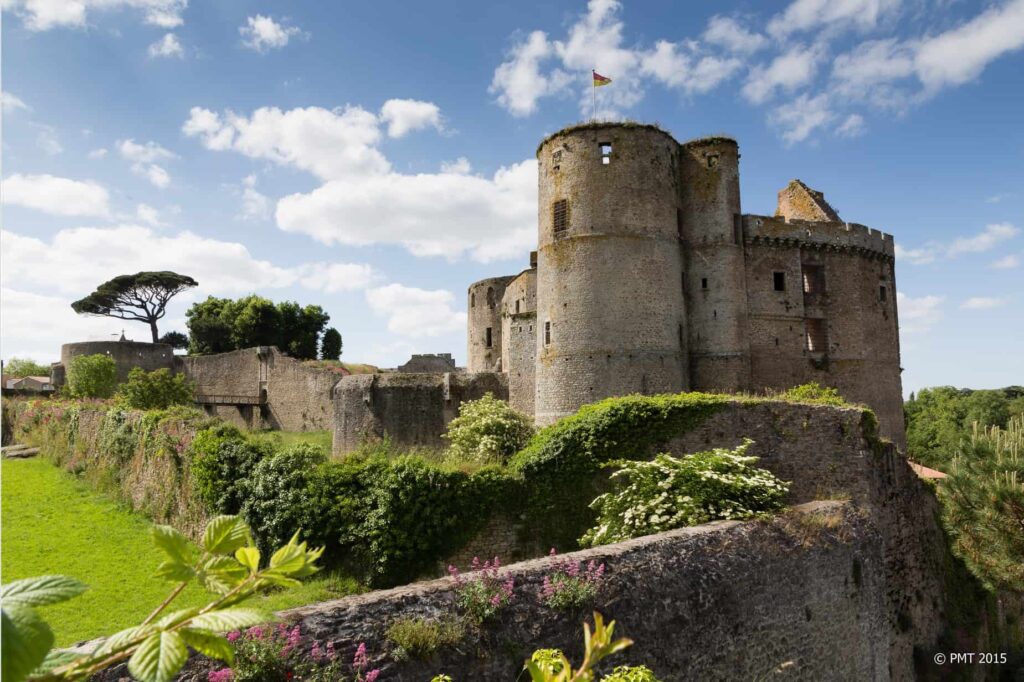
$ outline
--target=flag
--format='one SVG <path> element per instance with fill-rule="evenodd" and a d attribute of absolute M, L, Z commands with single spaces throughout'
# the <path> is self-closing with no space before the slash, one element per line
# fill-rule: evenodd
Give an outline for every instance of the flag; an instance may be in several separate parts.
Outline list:
<path fill-rule="evenodd" d="M 592 71 L 593 81 L 593 86 L 598 87 L 607 85 L 611 83 L 613 79 L 600 75 L 596 71 Z"/>

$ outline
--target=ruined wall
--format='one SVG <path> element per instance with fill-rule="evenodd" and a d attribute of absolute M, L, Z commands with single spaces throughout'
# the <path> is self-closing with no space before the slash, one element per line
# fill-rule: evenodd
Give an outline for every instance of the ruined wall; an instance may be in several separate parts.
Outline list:
<path fill-rule="evenodd" d="M 455 362 L 450 353 L 442 354 L 413 354 L 408 362 L 396 368 L 398 372 L 413 373 L 441 373 L 455 371 L 457 368 Z"/>
<path fill-rule="evenodd" d="M 868 404 L 878 415 L 883 435 L 905 447 L 892 236 L 855 224 L 790 221 L 762 216 L 744 216 L 751 355 L 751 390 L 782 389 L 813 381 L 837 388 L 848 401 Z M 810 323 L 819 325 L 826 346 L 812 350 L 809 346 Z M 782 273 L 784 290 L 776 290 L 776 273 Z M 809 293 L 805 276 L 817 280 Z"/>
<path fill-rule="evenodd" d="M 172 346 L 166 344 L 129 341 L 91 341 L 65 344 L 61 346 L 60 366 L 54 365 L 51 369 L 51 378 L 56 386 L 64 385 L 66 378 L 66 374 L 72 359 L 82 356 L 101 354 L 109 356 L 116 362 L 118 382 L 125 382 L 131 369 L 137 367 L 147 371 L 162 369 L 175 370 L 175 359 Z"/>
<path fill-rule="evenodd" d="M 597 124 L 566 129 L 546 139 L 539 148 L 539 233 L 537 299 L 537 365 L 535 417 L 538 424 L 548 424 L 586 404 L 608 396 L 679 391 L 687 386 L 683 343 L 685 318 L 680 287 L 682 274 L 677 227 L 679 147 L 670 135 L 652 126 Z"/>
<path fill-rule="evenodd" d="M 397 446 L 441 448 L 445 445 L 441 437 L 449 421 L 457 416 L 459 406 L 463 401 L 479 399 L 489 392 L 504 400 L 508 400 L 508 380 L 503 373 L 387 374 L 355 375 L 344 377 L 336 385 L 333 392 L 334 431 L 333 450 L 335 454 L 349 452 L 365 441 L 387 437 Z"/>
<path fill-rule="evenodd" d="M 487 372 L 498 371 L 502 354 L 502 333 L 501 304 L 506 286 L 514 279 L 513 275 L 482 280 L 474 283 L 469 287 L 467 304 L 468 316 L 467 336 L 468 350 L 467 371 L 472 372 Z"/>
<path fill-rule="evenodd" d="M 531 417 L 534 413 L 536 385 L 535 379 L 537 334 L 536 325 L 536 267 L 522 273 L 507 286 L 502 303 L 502 369 L 508 376 L 510 406 Z"/>

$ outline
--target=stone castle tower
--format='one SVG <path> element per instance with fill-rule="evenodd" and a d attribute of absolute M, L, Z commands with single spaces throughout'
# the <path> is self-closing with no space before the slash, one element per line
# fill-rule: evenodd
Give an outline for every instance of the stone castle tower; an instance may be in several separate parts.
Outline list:
<path fill-rule="evenodd" d="M 811 381 L 837 387 L 846 400 L 867 404 L 878 414 L 883 434 L 902 446 L 904 438 L 892 235 L 842 221 L 822 195 L 796 180 L 780 192 L 776 216 L 743 215 L 740 208 L 739 155 L 737 141 L 720 136 L 680 143 L 655 125 L 596 123 L 569 127 L 544 139 L 538 148 L 539 174 L 538 251 L 520 275 L 485 279 L 469 286 L 468 371 L 506 373 L 511 404 L 546 425 L 582 406 L 609 396 L 686 391 L 757 392 L 780 390 Z"/>

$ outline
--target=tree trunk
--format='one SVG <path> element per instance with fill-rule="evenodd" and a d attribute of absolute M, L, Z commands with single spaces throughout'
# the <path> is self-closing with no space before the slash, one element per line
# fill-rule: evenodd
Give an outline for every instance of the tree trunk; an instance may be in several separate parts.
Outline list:
<path fill-rule="evenodd" d="M 149 322 L 151 330 L 152 336 L 152 341 L 154 344 L 158 342 L 159 338 L 157 325 L 156 320 L 150 320 Z"/>

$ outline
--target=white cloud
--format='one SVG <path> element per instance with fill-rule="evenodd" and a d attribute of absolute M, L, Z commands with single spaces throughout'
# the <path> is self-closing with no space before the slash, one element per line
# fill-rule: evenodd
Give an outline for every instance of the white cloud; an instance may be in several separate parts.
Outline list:
<path fill-rule="evenodd" d="M 945 86 L 962 84 L 977 78 L 988 63 L 1008 52 L 1017 50 L 1024 46 L 1024 0 L 1012 0 L 1000 6 L 993 6 L 964 25 L 924 41 L 918 49 L 915 58 L 915 70 L 927 91 L 934 91 Z"/>
<path fill-rule="evenodd" d="M 176 35 L 173 33 L 167 33 L 160 39 L 149 45 L 148 50 L 149 57 L 154 58 L 158 58 L 162 57 L 167 58 L 173 57 L 180 58 L 184 58 L 184 49 Z"/>
<path fill-rule="evenodd" d="M 932 241 L 919 248 L 907 249 L 898 244 L 894 247 L 897 260 L 904 260 L 915 265 L 931 263 L 941 257 L 952 258 L 965 253 L 980 253 L 990 250 L 1000 243 L 1014 237 L 1020 233 L 1019 229 L 1009 223 L 988 224 L 982 232 L 968 237 L 959 237 L 946 244 L 939 242 Z"/>
<path fill-rule="evenodd" d="M 272 49 L 279 49 L 285 47 L 293 37 L 306 37 L 302 30 L 297 27 L 287 25 L 286 21 L 279 23 L 269 16 L 257 14 L 246 18 L 246 25 L 239 27 L 239 32 L 243 39 L 243 45 L 260 53 L 265 53 Z"/>
<path fill-rule="evenodd" d="M 763 35 L 752 32 L 742 26 L 736 19 L 719 15 L 715 15 L 710 18 L 703 36 L 705 41 L 709 43 L 720 45 L 733 52 L 742 53 L 751 53 L 761 49 L 766 46 L 768 41 Z"/>
<path fill-rule="evenodd" d="M 895 258 L 899 261 L 905 261 L 915 265 L 927 264 L 935 261 L 938 256 L 939 250 L 937 246 L 933 245 L 927 245 L 923 247 L 914 249 L 908 249 L 899 244 L 895 244 Z"/>
<path fill-rule="evenodd" d="M 453 162 L 442 162 L 440 169 L 442 173 L 463 175 L 470 174 L 472 170 L 471 162 L 465 157 L 460 157 Z"/>
<path fill-rule="evenodd" d="M 5 114 L 11 114 L 19 110 L 24 110 L 28 111 L 32 109 L 20 98 L 7 91 L 0 91 L 0 109 Z"/>
<path fill-rule="evenodd" d="M 1006 300 L 1002 298 L 988 297 L 972 297 L 961 303 L 960 308 L 966 310 L 984 310 L 996 308 L 1006 304 Z"/>
<path fill-rule="evenodd" d="M 320 263 L 304 268 L 300 281 L 303 286 L 310 289 L 332 293 L 365 289 L 382 278 L 370 265 L 362 264 L 336 263 L 328 264 Z"/>
<path fill-rule="evenodd" d="M 394 284 L 366 290 L 366 299 L 372 311 L 379 316 L 386 317 L 389 331 L 401 335 L 413 337 L 426 337 L 464 330 L 467 322 L 466 312 L 453 310 L 455 296 L 448 290 L 427 290 Z"/>
<path fill-rule="evenodd" d="M 818 64 L 824 55 L 820 46 L 803 47 L 798 45 L 773 59 L 767 66 L 761 65 L 752 68 L 742 89 L 743 96 L 749 101 L 755 104 L 762 104 L 772 98 L 777 90 L 792 91 L 810 82 L 816 72 Z"/>
<path fill-rule="evenodd" d="M 152 227 L 157 227 L 164 224 L 160 218 L 159 212 L 155 208 L 144 203 L 137 204 L 136 213 L 136 218 L 140 221 Z"/>
<path fill-rule="evenodd" d="M 439 131 L 443 130 L 439 106 L 431 102 L 406 99 L 390 99 L 382 106 L 380 115 L 382 120 L 388 124 L 388 136 L 394 138 L 399 138 L 412 131 L 432 127 Z"/>
<path fill-rule="evenodd" d="M 780 105 L 770 114 L 769 122 L 781 130 L 783 140 L 788 144 L 793 144 L 805 140 L 816 130 L 832 121 L 835 116 L 830 107 L 828 96 L 824 94 L 812 97 L 804 93 L 791 102 Z"/>
<path fill-rule="evenodd" d="M 991 267 L 997 269 L 1009 269 L 1016 268 L 1021 262 L 1020 258 L 1015 254 L 1009 254 L 992 262 Z"/>
<path fill-rule="evenodd" d="M 874 28 L 885 15 L 899 7 L 901 0 L 795 0 L 781 13 L 772 18 L 767 25 L 767 31 L 776 38 L 783 38 L 796 32 L 825 27 L 843 28 L 852 27 L 862 30 Z"/>
<path fill-rule="evenodd" d="M 858 114 L 851 114 L 836 128 L 836 134 L 840 136 L 849 138 L 856 137 L 863 135 L 866 131 L 864 117 Z"/>
<path fill-rule="evenodd" d="M 552 94 L 567 86 L 572 77 L 563 71 L 556 69 L 549 74 L 541 73 L 541 64 L 554 55 L 554 48 L 543 31 L 533 31 L 525 40 L 516 45 L 510 50 L 507 60 L 496 68 L 489 89 L 490 94 L 496 94 L 498 103 L 515 116 L 525 116 L 531 114 L 536 110 L 538 101 L 541 97 Z"/>
<path fill-rule="evenodd" d="M 105 148 L 98 148 L 91 150 L 88 154 L 89 159 L 97 160 L 105 158 L 109 151 Z"/>
<path fill-rule="evenodd" d="M 63 147 L 57 137 L 56 132 L 53 128 L 36 124 L 40 129 L 36 139 L 37 145 L 44 153 L 50 156 L 55 156 L 63 153 Z"/>
<path fill-rule="evenodd" d="M 666 41 L 659 41 L 653 51 L 644 55 L 641 64 L 641 73 L 652 77 L 669 87 L 680 89 L 687 94 L 708 92 L 733 75 L 742 65 L 739 59 L 705 56 L 695 60 L 688 52 L 682 52 L 679 45 Z"/>
<path fill-rule="evenodd" d="M 38 210 L 52 215 L 71 216 L 106 217 L 110 213 L 108 192 L 103 186 L 93 180 L 79 181 L 45 174 L 41 175 L 30 175 L 14 174 L 6 178 L 3 183 L 3 194 L 5 203 Z"/>
<path fill-rule="evenodd" d="M 256 175 L 252 174 L 243 179 L 243 186 L 242 203 L 239 218 L 243 220 L 261 221 L 266 220 L 270 217 L 270 200 L 256 189 L 257 180 Z"/>
<path fill-rule="evenodd" d="M 943 317 L 942 303 L 945 297 L 932 295 L 915 298 L 910 297 L 902 292 L 897 292 L 897 301 L 899 314 L 900 332 L 906 334 L 921 333 L 927 331 Z"/>
<path fill-rule="evenodd" d="M 169 173 L 162 167 L 156 164 L 151 164 L 147 165 L 141 164 L 133 164 L 132 171 L 144 177 L 153 185 L 158 188 L 163 189 L 169 186 L 171 179 Z"/>
<path fill-rule="evenodd" d="M 132 162 L 131 169 L 134 173 L 145 178 L 156 187 L 163 189 L 169 186 L 171 179 L 169 173 L 161 166 L 154 162 L 179 158 L 176 154 L 156 143 L 151 141 L 144 144 L 138 144 L 132 139 L 117 141 L 117 148 L 122 158 Z"/>
<path fill-rule="evenodd" d="M 14 357 L 29 357 L 39 362 L 55 362 L 59 360 L 60 345 L 71 340 L 113 340 L 124 323 L 119 320 L 80 315 L 74 313 L 70 306 L 72 298 L 27 292 L 4 286 L 0 292 L 0 301 L 3 307 L 4 334 L 3 352 L 7 359 Z"/>
<path fill-rule="evenodd" d="M 26 27 L 33 31 L 43 31 L 61 27 L 81 28 L 87 25 L 89 14 L 94 11 L 131 9 L 144 12 L 144 23 L 165 28 L 172 28 L 183 24 L 182 14 L 187 6 L 187 0 L 3 0 L 3 10 L 12 12 L 21 17 Z"/>

